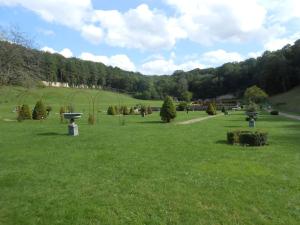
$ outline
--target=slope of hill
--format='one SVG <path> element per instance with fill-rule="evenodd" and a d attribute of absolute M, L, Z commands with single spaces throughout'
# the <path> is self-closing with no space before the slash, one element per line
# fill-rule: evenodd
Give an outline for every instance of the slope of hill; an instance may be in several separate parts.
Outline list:
<path fill-rule="evenodd" d="M 5 87 L 0 87 L 0 110 L 9 118 L 15 114 L 11 114 L 17 105 L 28 104 L 32 109 L 38 100 L 42 99 L 45 104 L 51 106 L 53 109 L 53 113 L 58 113 L 61 106 L 67 106 L 71 105 L 76 111 L 81 112 L 88 114 L 92 109 L 92 99 L 95 99 L 95 110 L 98 112 L 102 111 L 106 111 L 109 105 L 125 105 L 129 107 L 134 106 L 138 104 L 143 104 L 153 106 L 161 106 L 162 102 L 161 101 L 147 100 L 143 100 L 135 99 L 128 95 L 112 92 L 107 91 L 86 89 L 64 88 L 40 88 L 28 89 L 21 87 L 3 86 Z"/>
<path fill-rule="evenodd" d="M 295 114 L 300 115 L 300 86 L 297 86 L 297 87 L 285 93 L 274 96 L 270 98 L 270 101 L 273 107 L 281 111 Z"/>

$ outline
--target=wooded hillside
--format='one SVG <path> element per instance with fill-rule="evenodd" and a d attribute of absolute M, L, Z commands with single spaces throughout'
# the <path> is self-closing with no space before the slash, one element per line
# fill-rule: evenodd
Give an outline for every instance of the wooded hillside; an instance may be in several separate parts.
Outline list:
<path fill-rule="evenodd" d="M 188 72 L 176 71 L 170 76 L 146 76 L 139 73 L 125 71 L 115 67 L 107 66 L 101 63 L 90 62 L 75 58 L 65 58 L 58 54 L 52 54 L 20 45 L 12 44 L 12 42 L 0 41 L 0 85 L 14 85 L 29 86 L 36 85 L 40 80 L 50 81 L 67 82 L 70 86 L 85 85 L 91 87 L 95 86 L 108 87 L 122 90 L 127 92 L 138 98 L 145 99 L 162 99 L 165 95 L 170 95 L 183 100 L 195 99 L 204 98 L 210 98 L 229 93 L 235 94 L 239 96 L 248 87 L 252 85 L 257 85 L 265 90 L 269 95 L 273 95 L 287 91 L 300 84 L 300 39 L 293 45 L 287 45 L 283 49 L 273 52 L 266 51 L 262 56 L 256 59 L 252 58 L 238 63 L 227 63 L 217 68 L 203 69 L 196 69 Z"/>

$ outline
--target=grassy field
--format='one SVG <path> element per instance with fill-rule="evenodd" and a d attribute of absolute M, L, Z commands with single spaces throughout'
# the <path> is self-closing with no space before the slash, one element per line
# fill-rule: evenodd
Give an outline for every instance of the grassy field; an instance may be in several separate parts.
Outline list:
<path fill-rule="evenodd" d="M 279 116 L 261 115 L 256 126 L 269 132 L 269 146 L 254 148 L 227 145 L 225 140 L 227 130 L 248 127 L 242 112 L 235 112 L 228 116 L 222 116 L 189 125 L 177 125 L 176 122 L 207 115 L 202 112 L 180 113 L 173 124 L 161 124 L 158 112 L 144 118 L 140 116 L 108 116 L 103 112 L 99 113 L 97 125 L 93 126 L 88 125 L 86 116 L 78 121 L 80 132 L 80 137 L 70 137 L 66 135 L 67 125 L 59 123 L 59 116 L 55 112 L 62 103 L 54 104 L 60 96 L 73 91 L 64 89 L 51 89 L 33 90 L 38 95 L 43 92 L 45 102 L 56 107 L 46 121 L 25 121 L 21 123 L 12 121 L 16 115 L 10 111 L 15 104 L 17 91 L 14 89 L 1 101 L 0 110 L 0 225 L 30 225 L 41 224 L 45 225 L 126 224 L 217 224 L 223 225 L 242 224 L 278 224 L 287 225 L 300 224 L 300 156 L 299 147 L 300 123 Z M 102 104 L 98 107 L 102 110 L 119 98 L 128 105 L 140 102 L 127 96 L 116 97 L 114 93 L 101 93 Z M 88 106 L 83 93 L 79 93 L 74 100 L 75 108 L 87 111 Z M 35 100 L 34 95 L 25 99 L 32 105 Z M 146 102 L 147 105 L 160 105 L 162 102 Z M 125 120 L 125 126 L 121 125 L 120 120 Z"/>
<path fill-rule="evenodd" d="M 298 86 L 290 91 L 283 94 L 277 95 L 270 98 L 270 101 L 273 107 L 281 111 L 286 112 L 297 115 L 300 115 L 300 86 Z"/>

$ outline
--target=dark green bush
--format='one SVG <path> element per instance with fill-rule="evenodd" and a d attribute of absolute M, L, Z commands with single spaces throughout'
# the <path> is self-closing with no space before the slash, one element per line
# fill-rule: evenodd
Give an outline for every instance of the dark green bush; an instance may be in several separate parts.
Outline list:
<path fill-rule="evenodd" d="M 47 106 L 46 109 L 47 115 L 48 117 L 51 111 L 52 111 L 52 107 L 51 106 Z"/>
<path fill-rule="evenodd" d="M 32 118 L 31 111 L 28 105 L 24 104 L 24 105 L 21 106 L 23 107 L 18 107 L 18 115 L 17 119 L 18 121 L 29 120 Z"/>
<path fill-rule="evenodd" d="M 47 115 L 46 108 L 43 102 L 41 100 L 37 102 L 35 106 L 32 114 L 32 118 L 35 120 L 40 120 L 45 119 Z"/>
<path fill-rule="evenodd" d="M 63 124 L 64 121 L 64 115 L 62 115 L 66 112 L 66 108 L 63 106 L 61 106 L 60 109 L 59 113 L 60 115 L 60 119 Z"/>
<path fill-rule="evenodd" d="M 135 115 L 135 112 L 133 107 L 131 107 L 129 113 L 131 115 Z"/>
<path fill-rule="evenodd" d="M 177 106 L 177 110 L 180 111 L 185 111 L 187 109 L 188 105 L 186 102 L 182 102 L 178 104 L 180 105 Z"/>
<path fill-rule="evenodd" d="M 127 106 L 122 106 L 121 109 L 121 114 L 125 115 L 129 115 L 129 110 Z"/>
<path fill-rule="evenodd" d="M 117 114 L 116 111 L 115 106 L 109 106 L 107 111 L 107 115 L 116 115 Z"/>
<path fill-rule="evenodd" d="M 175 117 L 176 119 L 176 108 L 171 97 L 167 96 L 165 99 L 160 112 L 161 119 L 163 122 L 167 122 L 167 123 L 171 122 Z"/>
<path fill-rule="evenodd" d="M 217 113 L 215 108 L 213 104 L 211 103 L 210 102 L 207 108 L 206 113 L 209 115 L 216 115 Z"/>
<path fill-rule="evenodd" d="M 270 112 L 270 115 L 279 115 L 279 111 L 275 110 L 274 110 Z"/>
<path fill-rule="evenodd" d="M 267 144 L 268 137 L 268 133 L 261 131 L 242 131 L 239 130 L 235 131 L 227 132 L 227 142 L 230 144 L 238 144 L 248 146 L 262 146 Z"/>
<path fill-rule="evenodd" d="M 148 115 L 152 114 L 152 110 L 151 106 L 148 106 L 147 109 L 147 113 Z"/>
<path fill-rule="evenodd" d="M 147 107 L 144 105 L 142 105 L 140 109 L 140 113 L 142 117 L 146 117 L 145 116 L 147 113 Z"/>

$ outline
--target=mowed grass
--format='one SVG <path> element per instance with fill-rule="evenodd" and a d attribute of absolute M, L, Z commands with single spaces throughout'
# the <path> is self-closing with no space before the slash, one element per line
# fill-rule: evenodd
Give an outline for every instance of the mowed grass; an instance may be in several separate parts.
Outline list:
<path fill-rule="evenodd" d="M 3 118 L 14 118 L 14 113 L 5 110 L 12 108 L 13 102 L 8 102 L 1 105 L 0 121 L 0 224 L 10 225 L 57 224 L 69 225 L 98 224 L 225 224 L 300 224 L 300 152 L 299 147 L 300 123 L 279 116 L 261 115 L 256 126 L 269 132 L 271 145 L 259 148 L 252 148 L 226 145 L 226 131 L 248 127 L 242 112 L 238 112 L 189 125 L 177 125 L 176 122 L 206 115 L 202 112 L 178 113 L 178 117 L 173 124 L 161 124 L 158 112 L 144 118 L 140 116 L 108 116 L 103 112 L 99 113 L 96 126 L 88 126 L 86 116 L 78 121 L 80 132 L 80 137 L 70 137 L 66 135 L 68 125 L 59 123 L 59 117 L 54 110 L 46 121 L 7 122 Z M 133 104 L 138 100 L 130 99 Z M 85 102 L 77 102 L 87 106 Z"/>
<path fill-rule="evenodd" d="M 270 101 L 274 108 L 282 111 L 297 115 L 300 115 L 300 86 L 297 87 L 285 93 L 271 97 L 270 100 Z"/>

